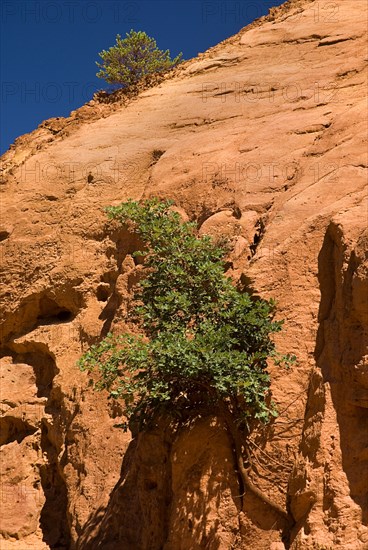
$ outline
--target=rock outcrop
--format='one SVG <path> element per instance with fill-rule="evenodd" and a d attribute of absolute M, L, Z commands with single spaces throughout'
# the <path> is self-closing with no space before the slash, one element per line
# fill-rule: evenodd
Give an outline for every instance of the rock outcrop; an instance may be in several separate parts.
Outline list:
<path fill-rule="evenodd" d="M 3 282 L 1 332 L 1 468 L 2 478 L 1 549 L 14 550 L 58 548 L 146 550 L 243 549 L 368 549 L 368 458 L 367 435 L 368 380 L 368 292 L 366 54 L 366 0 L 290 0 L 238 34 L 130 95 L 99 96 L 66 119 L 50 119 L 29 135 L 20 137 L 3 157 L 2 210 L 0 233 Z M 285 319 L 284 331 L 276 336 L 280 351 L 296 353 L 299 362 L 288 371 L 271 366 L 273 397 L 281 414 L 272 424 L 255 434 L 250 444 L 253 459 L 252 482 L 293 515 L 294 524 L 285 529 L 278 515 L 249 491 L 241 499 L 226 431 L 216 417 L 205 418 L 173 435 L 167 427 L 135 438 L 113 426 L 121 420 L 124 411 L 88 386 L 88 377 L 76 368 L 76 361 L 89 345 L 111 330 L 121 330 L 126 326 L 125 311 L 140 269 L 131 255 L 138 245 L 129 233 L 106 221 L 104 206 L 149 196 L 172 197 L 183 215 L 197 221 L 200 233 L 228 234 L 233 241 L 228 273 L 258 295 L 277 299 L 279 317 Z"/>

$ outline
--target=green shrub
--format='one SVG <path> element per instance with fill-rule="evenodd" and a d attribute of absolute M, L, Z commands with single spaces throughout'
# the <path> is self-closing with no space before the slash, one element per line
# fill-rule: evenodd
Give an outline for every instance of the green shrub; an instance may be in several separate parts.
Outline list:
<path fill-rule="evenodd" d="M 144 258 L 145 276 L 136 289 L 134 307 L 131 313 L 141 334 L 108 335 L 102 342 L 91 347 L 79 362 L 81 369 L 90 371 L 97 367 L 99 376 L 95 388 L 108 390 L 111 397 L 125 401 L 127 416 L 134 425 L 142 428 L 163 414 L 182 420 L 226 408 L 238 427 L 248 424 L 249 420 L 268 421 L 276 412 L 269 399 L 270 376 L 267 372 L 267 360 L 271 355 L 277 362 L 288 361 L 289 357 L 278 356 L 270 336 L 281 329 L 282 322 L 273 320 L 275 305 L 272 301 L 252 299 L 249 294 L 239 292 L 224 273 L 225 243 L 214 243 L 209 236 L 197 236 L 195 223 L 182 223 L 178 214 L 170 209 L 171 203 L 151 199 L 140 203 L 132 201 L 107 209 L 109 217 L 118 220 L 139 235 L 146 248 L 135 253 Z"/>
<path fill-rule="evenodd" d="M 144 32 L 131 30 L 123 40 L 119 34 L 117 35 L 115 45 L 99 53 L 103 63 L 96 63 L 100 69 L 96 76 L 105 80 L 110 84 L 126 87 L 136 83 L 143 77 L 149 74 L 167 71 L 179 63 L 182 59 L 181 53 L 173 59 L 171 59 L 169 50 L 163 51 L 157 48 L 156 41 Z"/>

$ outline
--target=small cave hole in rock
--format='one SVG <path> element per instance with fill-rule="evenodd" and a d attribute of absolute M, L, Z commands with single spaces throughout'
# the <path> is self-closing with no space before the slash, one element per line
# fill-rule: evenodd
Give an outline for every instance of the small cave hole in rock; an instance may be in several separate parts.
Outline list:
<path fill-rule="evenodd" d="M 157 163 L 160 158 L 165 152 L 165 151 L 158 149 L 154 149 L 152 152 L 152 165 L 156 163 Z"/>
<path fill-rule="evenodd" d="M 15 441 L 19 443 L 26 437 L 36 432 L 37 428 L 28 424 L 28 423 L 19 418 L 11 416 L 3 416 L 0 420 L 0 446 L 8 444 Z"/>
<path fill-rule="evenodd" d="M 39 306 L 39 313 L 37 317 L 37 321 L 39 325 L 43 325 L 54 324 L 62 323 L 70 321 L 74 318 L 74 314 L 68 309 L 62 306 L 59 306 L 55 301 L 51 299 L 46 296 L 43 296 L 40 301 Z"/>
<path fill-rule="evenodd" d="M 96 294 L 98 301 L 105 302 L 108 300 L 110 292 L 109 287 L 110 286 L 100 285 L 97 289 Z"/>
<path fill-rule="evenodd" d="M 71 320 L 71 319 L 73 316 L 73 315 L 70 311 L 66 310 L 61 310 L 56 316 L 56 318 L 62 322 L 65 322 Z"/>

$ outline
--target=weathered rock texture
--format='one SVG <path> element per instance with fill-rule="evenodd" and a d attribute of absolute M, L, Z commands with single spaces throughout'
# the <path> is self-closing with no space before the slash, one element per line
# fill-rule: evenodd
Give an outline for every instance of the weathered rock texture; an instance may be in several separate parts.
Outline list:
<path fill-rule="evenodd" d="M 1 339 L 1 391 L 2 549 L 60 548 L 145 550 L 246 549 L 368 549 L 367 505 L 368 309 L 366 103 L 366 39 L 367 5 L 365 0 L 291 0 L 254 24 L 131 97 L 98 98 L 73 113 L 70 118 L 46 121 L 35 131 L 18 139 L 3 159 L 1 241 L 3 285 Z M 254 467 L 250 474 L 254 483 L 293 515 L 295 525 L 285 530 L 276 514 L 250 492 L 241 497 L 226 429 L 213 416 L 173 434 L 167 428 L 133 439 L 113 426 L 121 420 L 122 410 L 88 388 L 88 379 L 74 364 L 86 347 L 111 330 L 124 329 L 126 307 L 139 270 L 130 254 L 138 247 L 132 236 L 106 221 L 103 206 L 154 195 L 173 198 L 184 216 L 197 220 L 201 232 L 230 234 L 234 244 L 229 273 L 262 296 L 276 298 L 285 326 L 277 341 L 280 350 L 296 353 L 299 363 L 289 371 L 272 368 L 273 394 L 281 414 L 273 424 L 254 436 L 251 445 Z"/>

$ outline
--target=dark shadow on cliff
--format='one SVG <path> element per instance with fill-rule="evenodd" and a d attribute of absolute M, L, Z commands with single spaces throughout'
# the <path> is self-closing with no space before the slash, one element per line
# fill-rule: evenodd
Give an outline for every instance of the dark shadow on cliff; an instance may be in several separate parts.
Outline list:
<path fill-rule="evenodd" d="M 356 289 L 352 283 L 361 262 L 353 250 L 348 256 L 341 229 L 332 222 L 328 228 L 318 260 L 318 276 L 321 294 L 321 299 L 318 318 L 319 322 L 315 353 L 316 362 L 321 370 L 323 381 L 330 384 L 333 403 L 335 408 L 339 427 L 343 469 L 348 479 L 351 499 L 362 508 L 362 522 L 368 524 L 368 448 L 367 444 L 368 396 L 368 384 L 365 388 L 363 375 L 367 368 L 364 359 L 368 343 L 368 331 L 367 320 L 361 312 L 357 312 L 355 304 L 359 302 L 359 296 L 353 296 Z M 326 490 L 324 506 L 329 509 L 332 503 Z M 359 378 L 359 368 L 363 373 Z M 368 287 L 363 285 L 363 290 Z"/>
<path fill-rule="evenodd" d="M 166 548 L 171 549 L 179 547 L 197 549 L 220 550 L 223 546 L 221 532 L 224 528 L 224 502 L 230 503 L 229 498 L 237 502 L 236 508 L 227 512 L 229 521 L 235 521 L 239 530 L 238 517 L 241 502 L 237 480 L 227 436 L 221 423 L 215 418 L 206 417 L 189 422 L 178 433 L 172 449 L 172 473 L 173 495 L 170 511 L 170 531 Z M 230 525 L 226 525 L 227 530 L 231 531 Z"/>
<path fill-rule="evenodd" d="M 156 550 L 161 549 L 167 537 L 167 511 L 171 496 L 171 480 L 169 455 L 170 449 L 170 443 L 163 434 L 157 431 L 139 434 L 130 444 L 124 456 L 119 480 L 111 493 L 107 507 L 97 509 L 89 519 L 83 529 L 76 546 L 80 550 L 116 550 L 120 549 L 129 550 L 145 549 Z"/>
<path fill-rule="evenodd" d="M 199 424 L 195 421 L 189 423 L 179 432 L 172 426 L 141 433 L 131 442 L 124 457 L 119 480 L 110 495 L 107 507 L 99 507 L 90 517 L 81 532 L 76 546 L 77 550 L 160 550 L 177 547 L 179 541 L 188 548 L 214 550 L 223 548 L 224 540 L 220 532 L 243 532 L 239 520 L 242 502 L 233 462 L 232 453 L 224 427 L 214 421 L 210 427 L 204 418 Z M 262 529 L 277 529 L 277 518 L 249 493 L 244 508 L 252 521 Z M 225 511 L 226 503 L 231 501 L 232 513 Z M 224 520 L 231 515 L 232 529 Z"/>

